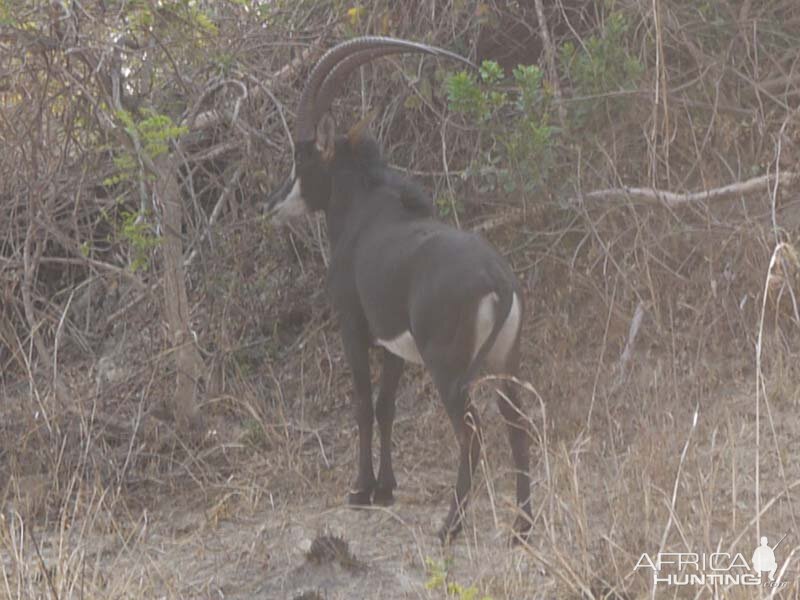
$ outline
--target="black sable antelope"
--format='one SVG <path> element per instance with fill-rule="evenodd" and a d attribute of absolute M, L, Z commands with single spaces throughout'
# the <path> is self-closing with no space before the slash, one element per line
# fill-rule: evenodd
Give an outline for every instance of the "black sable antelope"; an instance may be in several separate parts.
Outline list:
<path fill-rule="evenodd" d="M 519 359 L 519 341 L 524 311 L 521 289 L 507 262 L 482 238 L 436 221 L 430 199 L 416 183 L 386 166 L 376 142 L 364 133 L 361 123 L 344 136 L 336 136 L 329 108 L 345 77 L 360 65 L 386 54 L 417 52 L 469 62 L 459 56 L 439 48 L 391 38 L 362 37 L 339 44 L 325 54 L 312 71 L 300 98 L 294 134 L 294 167 L 288 180 L 268 199 L 267 210 L 278 221 L 310 211 L 325 211 L 332 254 L 327 282 L 331 300 L 338 315 L 344 349 L 354 378 L 356 416 L 359 430 L 358 475 L 348 498 L 349 504 L 391 503 L 396 485 L 391 458 L 391 438 L 397 388 L 406 360 L 428 367 L 454 428 L 460 449 L 458 476 L 450 509 L 439 534 L 443 541 L 459 532 L 473 473 L 479 461 L 481 438 L 478 417 L 468 398 L 468 385 L 482 367 L 494 374 L 517 374 Z M 499 399 L 500 410 L 507 423 L 516 476 L 516 493 L 520 512 L 513 531 L 523 537 L 531 528 L 528 432 L 513 385 L 504 385 L 510 402 Z M 383 365 L 377 403 L 373 409 L 368 353 L 372 345 L 383 346 Z M 381 443 L 380 464 L 376 481 L 372 460 L 373 419 L 377 420 Z"/>

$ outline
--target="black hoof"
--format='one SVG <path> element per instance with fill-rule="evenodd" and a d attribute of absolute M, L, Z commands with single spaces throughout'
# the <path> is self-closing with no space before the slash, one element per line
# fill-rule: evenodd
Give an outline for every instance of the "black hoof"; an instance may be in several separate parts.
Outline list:
<path fill-rule="evenodd" d="M 348 505 L 353 506 L 367 506 L 371 505 L 371 501 L 372 491 L 351 491 L 348 495 L 347 501 Z"/>
<path fill-rule="evenodd" d="M 379 487 L 375 489 L 373 497 L 373 503 L 378 505 L 387 506 L 394 504 L 394 499 L 393 492 L 392 488 L 383 488 Z"/>

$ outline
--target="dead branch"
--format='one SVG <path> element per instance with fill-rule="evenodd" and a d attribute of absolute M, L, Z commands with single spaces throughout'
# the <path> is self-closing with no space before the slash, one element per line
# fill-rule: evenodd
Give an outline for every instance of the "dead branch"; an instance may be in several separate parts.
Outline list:
<path fill-rule="evenodd" d="M 680 193 L 652 188 L 626 187 L 597 190 L 589 192 L 571 200 L 572 204 L 592 200 L 620 200 L 627 199 L 659 203 L 671 208 L 686 204 L 707 201 L 716 201 L 755 193 L 761 191 L 769 194 L 769 186 L 776 183 L 775 175 L 769 174 L 705 191 Z M 780 186 L 789 186 L 800 178 L 800 173 L 794 172 L 780 172 L 776 182 Z"/>
<path fill-rule="evenodd" d="M 309 47 L 289 63 L 277 71 L 271 78 L 273 84 L 288 81 L 305 64 L 307 63 L 312 55 L 314 48 Z M 216 109 L 212 109 L 198 114 L 193 118 L 189 120 L 191 124 L 191 131 L 199 131 L 215 127 L 219 125 L 228 118 L 225 114 Z M 258 98 L 264 91 L 263 87 L 258 86 L 251 93 L 251 98 Z"/>
<path fill-rule="evenodd" d="M 559 118 L 562 126 L 566 123 L 566 110 L 563 104 L 558 72 L 556 65 L 556 50 L 551 38 L 549 28 L 545 16 L 542 0 L 536 0 L 534 1 L 539 28 L 539 31 L 542 41 L 548 73 L 548 76 L 553 89 L 553 94 L 556 100 Z"/>

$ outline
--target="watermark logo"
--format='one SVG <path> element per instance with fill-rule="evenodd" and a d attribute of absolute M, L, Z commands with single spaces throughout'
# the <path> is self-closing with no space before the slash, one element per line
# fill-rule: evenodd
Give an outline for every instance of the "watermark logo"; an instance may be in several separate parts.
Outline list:
<path fill-rule="evenodd" d="M 652 556 L 646 553 L 642 554 L 634 568 L 634 572 L 643 569 L 652 571 L 654 586 L 697 586 L 716 585 L 731 586 L 736 585 L 780 588 L 788 583 L 775 580 L 778 564 L 774 551 L 786 537 L 785 534 L 774 546 L 770 546 L 767 535 L 760 538 L 760 543 L 755 549 L 749 563 L 742 553 L 717 552 L 709 553 L 683 552 L 660 552 Z"/>
<path fill-rule="evenodd" d="M 768 572 L 769 581 L 774 581 L 775 573 L 777 569 L 777 563 L 775 558 L 774 549 L 768 545 L 768 539 L 765 535 L 760 538 L 760 544 L 755 550 L 752 557 L 752 565 L 754 570 L 760 573 Z"/>

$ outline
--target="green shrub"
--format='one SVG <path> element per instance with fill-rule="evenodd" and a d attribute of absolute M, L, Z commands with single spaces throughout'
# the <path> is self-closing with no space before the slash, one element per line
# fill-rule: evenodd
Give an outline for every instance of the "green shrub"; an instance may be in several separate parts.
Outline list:
<path fill-rule="evenodd" d="M 154 233 L 144 214 L 130 211 L 121 211 L 122 220 L 118 228 L 119 237 L 131 248 L 131 256 L 130 269 L 134 272 L 148 269 L 150 265 L 150 252 L 161 243 L 161 238 Z"/>
<path fill-rule="evenodd" d="M 626 47 L 629 25 L 626 18 L 621 13 L 613 13 L 606 19 L 601 34 L 592 36 L 580 47 L 568 41 L 560 48 L 560 65 L 572 84 L 572 96 L 576 99 L 569 103 L 569 127 L 574 130 L 590 125 L 600 127 L 604 124 L 597 121 L 613 120 L 629 105 L 629 97 L 625 92 L 636 90 L 644 69 L 642 64 Z"/>
<path fill-rule="evenodd" d="M 509 82 L 500 66 L 493 61 L 484 61 L 477 75 L 463 71 L 447 78 L 446 89 L 450 109 L 478 125 L 486 134 L 480 160 L 470 166 L 468 175 L 477 176 L 480 191 L 491 191 L 499 186 L 509 192 L 520 189 L 529 192 L 544 184 L 553 163 L 550 91 L 543 85 L 542 73 L 536 65 L 519 66 L 513 70 L 513 79 Z"/>

